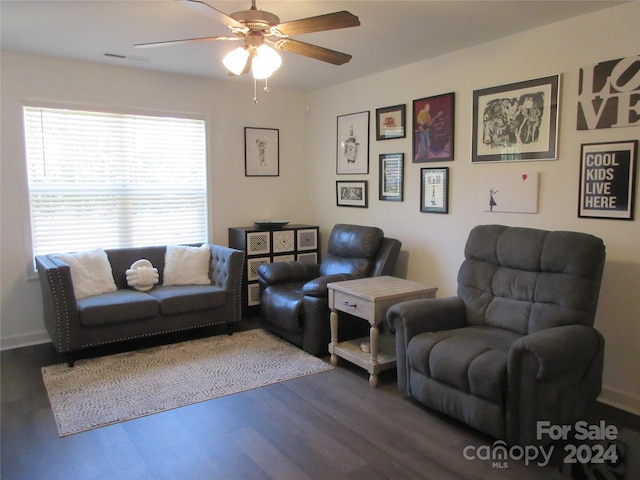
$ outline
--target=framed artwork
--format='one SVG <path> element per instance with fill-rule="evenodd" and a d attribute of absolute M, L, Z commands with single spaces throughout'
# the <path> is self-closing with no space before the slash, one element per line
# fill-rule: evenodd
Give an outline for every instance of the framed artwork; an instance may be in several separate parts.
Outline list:
<path fill-rule="evenodd" d="M 404 153 L 392 153 L 390 154 L 379 154 L 379 199 L 386 201 L 403 201 L 404 169 Z"/>
<path fill-rule="evenodd" d="M 454 146 L 455 93 L 448 93 L 436 96 L 418 99 L 413 101 L 413 122 L 412 127 L 413 141 L 412 162 L 449 161 L 453 160 Z"/>
<path fill-rule="evenodd" d="M 367 183 L 366 179 L 361 181 L 336 181 L 336 190 L 337 206 L 343 206 L 367 208 L 368 206 L 368 200 Z"/>
<path fill-rule="evenodd" d="M 515 172 L 495 172 L 484 175 L 478 180 L 482 186 L 479 202 L 482 207 L 483 211 L 490 212 L 523 213 L 529 213 L 534 214 L 538 212 L 538 201 L 540 176 L 539 172 L 521 171 Z"/>
<path fill-rule="evenodd" d="M 640 116 L 637 109 L 638 103 L 637 99 L 640 94 L 640 84 L 637 73 L 640 69 L 640 54 L 629 57 L 606 61 L 580 68 L 578 92 L 577 130 L 585 130 L 618 127 L 640 126 Z"/>
<path fill-rule="evenodd" d="M 553 160 L 557 158 L 557 149 L 559 94 L 559 74 L 546 77 L 473 91 L 472 163 L 538 160 Z"/>
<path fill-rule="evenodd" d="M 337 116 L 336 167 L 337 174 L 369 174 L 369 137 L 370 111 Z"/>
<path fill-rule="evenodd" d="M 634 213 L 635 180 L 636 176 L 638 140 L 585 144 L 581 145 L 581 152 L 578 217 L 629 220 L 633 220 Z"/>
<path fill-rule="evenodd" d="M 385 140 L 397 138 L 406 138 L 406 132 L 405 128 L 406 124 L 406 105 L 403 104 L 394 106 L 376 109 L 376 140 Z"/>
<path fill-rule="evenodd" d="M 421 192 L 420 196 L 421 200 L 420 211 L 431 213 L 448 213 L 449 169 L 447 166 L 442 168 L 421 168 Z"/>
<path fill-rule="evenodd" d="M 279 129 L 245 127 L 244 131 L 245 141 L 245 176 L 279 176 Z"/>

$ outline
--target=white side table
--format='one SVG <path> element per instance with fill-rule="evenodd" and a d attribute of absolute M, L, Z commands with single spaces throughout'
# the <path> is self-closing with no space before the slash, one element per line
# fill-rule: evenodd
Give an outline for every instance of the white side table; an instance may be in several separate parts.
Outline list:
<path fill-rule="evenodd" d="M 328 297 L 330 310 L 331 342 L 329 346 L 332 365 L 337 366 L 338 356 L 367 370 L 370 374 L 369 382 L 372 387 L 377 386 L 379 372 L 396 366 L 395 343 L 393 336 L 387 335 L 379 335 L 379 324 L 385 320 L 387 310 L 393 305 L 403 301 L 428 298 L 435 298 L 437 289 L 420 283 L 390 276 L 383 276 L 336 282 L 328 284 Z M 371 325 L 369 338 L 362 338 L 338 343 L 338 311 L 351 314 L 368 321 Z M 359 346 L 364 342 L 369 342 L 369 352 L 363 352 Z"/>

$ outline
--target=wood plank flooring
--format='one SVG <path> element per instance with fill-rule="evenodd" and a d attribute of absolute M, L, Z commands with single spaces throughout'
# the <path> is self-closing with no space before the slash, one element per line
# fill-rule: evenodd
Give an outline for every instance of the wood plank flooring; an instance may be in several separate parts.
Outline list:
<path fill-rule="evenodd" d="M 396 392 L 395 371 L 382 372 L 378 389 L 369 388 L 367 372 L 342 362 L 337 369 L 66 437 L 59 439 L 40 371 L 40 367 L 64 361 L 49 344 L 2 352 L 1 447 L 1 479 L 6 480 L 118 480 L 133 479 L 228 480 L 273 479 L 277 480 L 478 479 L 561 479 L 557 464 L 544 468 L 509 459 L 507 468 L 493 469 L 490 461 L 464 459 L 463 450 L 466 445 L 490 445 L 493 440 L 461 424 L 403 398 Z M 591 416 L 639 430 L 638 418 L 600 407 Z"/>

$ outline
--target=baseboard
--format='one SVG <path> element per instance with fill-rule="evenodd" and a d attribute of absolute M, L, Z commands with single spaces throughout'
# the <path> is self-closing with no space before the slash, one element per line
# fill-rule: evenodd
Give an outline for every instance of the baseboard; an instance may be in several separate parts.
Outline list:
<path fill-rule="evenodd" d="M 44 331 L 5 337 L 0 338 L 0 350 L 7 350 L 52 342 L 45 329 Z"/>
<path fill-rule="evenodd" d="M 640 396 L 635 395 L 625 391 L 611 387 L 603 386 L 601 394 L 597 400 L 602 403 L 635 415 L 640 416 Z"/>

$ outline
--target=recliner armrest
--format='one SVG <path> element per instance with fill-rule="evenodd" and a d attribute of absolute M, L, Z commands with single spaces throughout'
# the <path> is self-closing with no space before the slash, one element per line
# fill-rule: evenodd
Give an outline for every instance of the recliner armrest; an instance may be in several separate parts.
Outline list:
<path fill-rule="evenodd" d="M 466 326 L 465 306 L 462 300 L 457 297 L 424 299 L 401 302 L 391 307 L 387 313 L 387 322 L 392 331 L 402 331 L 408 343 L 411 338 L 419 333 L 452 329 Z"/>
<path fill-rule="evenodd" d="M 507 371 L 507 386 L 508 392 L 506 414 L 506 443 L 530 444 L 539 442 L 546 443 L 551 439 L 547 435 L 539 436 L 538 427 L 540 421 L 545 420 L 554 423 L 562 423 L 561 419 L 566 417 L 566 412 L 585 412 L 589 403 L 601 393 L 604 350 L 604 338 L 596 329 L 583 325 L 567 325 L 539 331 L 522 337 L 513 343 L 509 352 Z"/>
<path fill-rule="evenodd" d="M 264 286 L 272 285 L 280 283 L 309 281 L 319 276 L 319 265 L 304 263 L 297 261 L 291 261 L 289 262 L 278 262 L 261 265 L 258 269 L 259 280 Z"/>
<path fill-rule="evenodd" d="M 302 291 L 304 295 L 319 297 L 328 297 L 328 290 L 327 286 L 329 283 L 350 280 L 359 278 L 351 274 L 332 274 L 315 278 L 309 281 L 303 286 Z"/>
<path fill-rule="evenodd" d="M 462 300 L 457 297 L 440 298 L 416 300 L 401 302 L 391 307 L 387 313 L 387 322 L 392 332 L 395 332 L 397 364 L 397 379 L 399 392 L 405 395 L 410 395 L 408 378 L 409 368 L 407 354 L 407 347 L 411 338 L 421 333 L 432 331 L 446 330 L 466 326 L 465 306 Z"/>
<path fill-rule="evenodd" d="M 573 373 L 580 375 L 588 369 L 599 351 L 603 346 L 604 341 L 601 334 L 593 328 L 582 325 L 568 325 L 542 330 L 522 337 L 512 345 L 509 354 L 509 370 L 517 373 L 519 377 L 523 374 L 521 357 L 526 353 L 530 353 L 535 359 L 536 366 L 534 374 L 536 380 L 549 380 Z"/>

